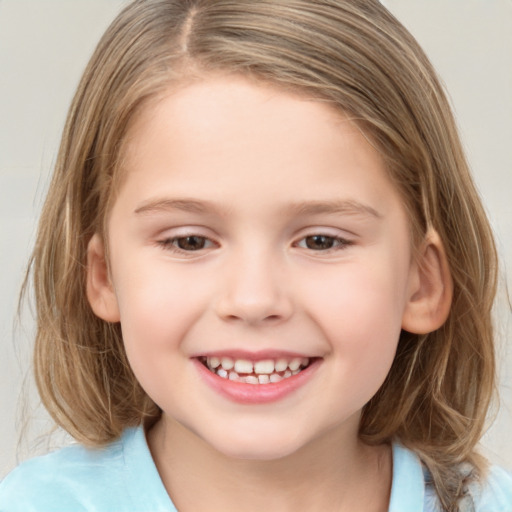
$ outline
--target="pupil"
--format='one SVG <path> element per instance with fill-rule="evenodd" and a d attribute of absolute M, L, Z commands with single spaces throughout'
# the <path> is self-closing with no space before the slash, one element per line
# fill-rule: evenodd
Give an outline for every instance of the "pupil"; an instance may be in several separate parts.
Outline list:
<path fill-rule="evenodd" d="M 306 244 L 309 249 L 318 250 L 325 249 L 329 249 L 333 247 L 334 240 L 332 237 L 321 235 L 313 235 L 315 236 L 310 236 L 306 238 Z"/>
<path fill-rule="evenodd" d="M 203 249 L 205 245 L 205 241 L 204 237 L 192 236 L 187 237 L 178 238 L 178 245 L 180 249 L 191 251 Z"/>

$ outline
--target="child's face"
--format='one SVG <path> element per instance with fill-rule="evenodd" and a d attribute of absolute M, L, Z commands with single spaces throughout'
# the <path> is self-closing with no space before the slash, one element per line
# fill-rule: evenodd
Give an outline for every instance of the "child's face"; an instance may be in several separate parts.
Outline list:
<path fill-rule="evenodd" d="M 407 216 L 398 194 L 386 174 L 381 157 L 353 123 L 343 118 L 328 106 L 235 78 L 210 79 L 182 88 L 142 114 L 133 127 L 125 163 L 126 175 L 108 223 L 113 291 L 108 320 L 120 320 L 127 354 L 139 382 L 163 411 L 167 426 L 178 422 L 221 452 L 236 457 L 272 459 L 293 453 L 312 442 L 345 436 L 352 441 L 356 436 L 361 409 L 383 383 L 393 360 L 405 311 L 416 282 Z M 258 384 L 233 382 L 213 373 L 204 365 L 206 357 L 226 358 L 258 362 Z M 296 375 L 285 379 L 278 360 L 294 365 L 294 359 L 311 365 Z M 243 377 L 248 370 L 239 363 L 231 378 Z"/>

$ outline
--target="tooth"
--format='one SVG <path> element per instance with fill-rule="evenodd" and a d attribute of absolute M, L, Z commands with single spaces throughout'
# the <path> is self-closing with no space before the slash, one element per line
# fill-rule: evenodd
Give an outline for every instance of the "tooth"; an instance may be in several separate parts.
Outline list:
<path fill-rule="evenodd" d="M 234 360 L 228 357 L 223 357 L 221 360 L 221 364 L 223 369 L 226 370 L 231 370 L 234 366 Z"/>
<path fill-rule="evenodd" d="M 298 369 L 296 370 L 295 370 L 291 372 L 293 376 L 294 375 L 298 374 L 298 373 L 302 370 Z"/>
<path fill-rule="evenodd" d="M 241 359 L 236 361 L 234 364 L 234 368 L 236 372 L 240 374 L 240 373 L 251 374 L 253 371 L 253 365 L 251 361 Z"/>
<path fill-rule="evenodd" d="M 260 384 L 267 384 L 270 382 L 270 378 L 269 375 L 265 374 L 262 374 L 258 376 L 258 380 Z"/>
<path fill-rule="evenodd" d="M 288 366 L 291 371 L 295 371 L 296 370 L 300 367 L 301 363 L 301 359 L 299 358 L 295 358 L 293 359 L 292 359 L 288 365 Z"/>
<path fill-rule="evenodd" d="M 283 378 L 279 375 L 276 373 L 272 373 L 269 378 L 271 383 L 275 383 L 280 382 Z"/>
<path fill-rule="evenodd" d="M 229 374 L 229 380 L 234 381 L 240 381 L 240 378 L 238 374 L 234 371 L 230 371 Z"/>
<path fill-rule="evenodd" d="M 257 361 L 254 365 L 254 373 L 261 374 L 270 374 L 274 372 L 274 364 L 273 360 L 263 360 L 261 361 Z"/>
<path fill-rule="evenodd" d="M 242 380 L 249 384 L 258 384 L 259 382 L 258 378 L 252 375 L 249 375 L 241 379 L 244 379 Z"/>
<path fill-rule="evenodd" d="M 220 360 L 218 357 L 214 357 L 208 357 L 207 359 L 207 363 L 210 368 L 214 369 L 220 366 Z"/>
<path fill-rule="evenodd" d="M 288 366 L 288 364 L 287 360 L 283 359 L 278 359 L 275 364 L 275 370 L 276 372 L 280 372 L 285 371 Z"/>
<path fill-rule="evenodd" d="M 225 369 L 221 368 L 220 367 L 217 371 L 217 375 L 222 378 L 226 378 L 225 379 L 228 377 L 228 373 Z"/>
<path fill-rule="evenodd" d="M 305 367 L 309 365 L 309 358 L 308 358 L 304 357 L 306 358 L 302 358 L 301 362 L 301 366 Z"/>
<path fill-rule="evenodd" d="M 286 370 L 288 371 L 285 371 L 283 376 L 284 378 L 288 378 L 288 377 L 292 376 L 292 372 L 290 370 Z"/>

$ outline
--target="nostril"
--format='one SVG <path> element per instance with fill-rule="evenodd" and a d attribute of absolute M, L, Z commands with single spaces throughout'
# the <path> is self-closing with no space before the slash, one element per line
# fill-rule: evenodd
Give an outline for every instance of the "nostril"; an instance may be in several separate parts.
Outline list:
<path fill-rule="evenodd" d="M 250 317 L 250 315 L 244 315 L 242 314 L 238 315 L 232 314 L 228 314 L 230 315 L 225 315 L 224 319 L 231 321 L 242 321 L 250 323 L 257 322 L 276 322 L 282 319 L 282 316 L 276 314 L 270 315 L 266 315 L 268 316 L 262 315 L 261 321 L 259 316 Z"/>

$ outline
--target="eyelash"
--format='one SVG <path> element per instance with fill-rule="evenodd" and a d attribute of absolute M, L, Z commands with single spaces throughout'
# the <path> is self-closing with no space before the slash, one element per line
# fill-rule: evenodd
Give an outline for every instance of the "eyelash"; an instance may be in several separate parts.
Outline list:
<path fill-rule="evenodd" d="M 205 245 L 215 246 L 215 242 L 204 236 L 191 234 L 191 235 L 169 238 L 157 241 L 157 244 L 166 250 L 170 250 L 172 252 L 182 254 L 190 254 L 195 252 L 199 252 L 210 247 L 205 247 Z M 306 242 L 306 247 L 302 247 L 318 253 L 329 253 L 346 249 L 348 247 L 354 244 L 354 242 L 350 240 L 341 237 L 318 233 L 300 238 L 299 242 L 294 243 L 294 247 L 301 247 L 299 244 L 302 242 Z M 198 239 L 203 242 L 202 246 L 196 249 L 185 249 L 178 246 L 179 242 L 188 239 Z M 313 249 L 307 246 L 308 239 L 323 239 L 333 246 L 322 249 Z"/>
<path fill-rule="evenodd" d="M 328 247 L 324 249 L 313 249 L 310 247 L 303 247 L 316 252 L 328 253 L 336 251 L 344 250 L 349 246 L 353 245 L 353 241 L 341 237 L 318 233 L 318 234 L 309 235 L 304 237 L 300 239 L 299 243 L 303 241 L 307 242 L 308 239 L 326 239 L 334 245 L 332 247 Z M 297 242 L 296 246 L 299 246 Z"/>
<path fill-rule="evenodd" d="M 204 236 L 191 234 L 187 235 L 178 237 L 168 238 L 156 242 L 163 248 L 170 251 L 183 254 L 184 253 L 189 253 L 198 252 L 204 249 L 204 246 L 197 249 L 190 250 L 184 249 L 178 246 L 179 241 L 190 239 L 198 239 L 210 244 L 214 246 L 214 242 Z"/>

